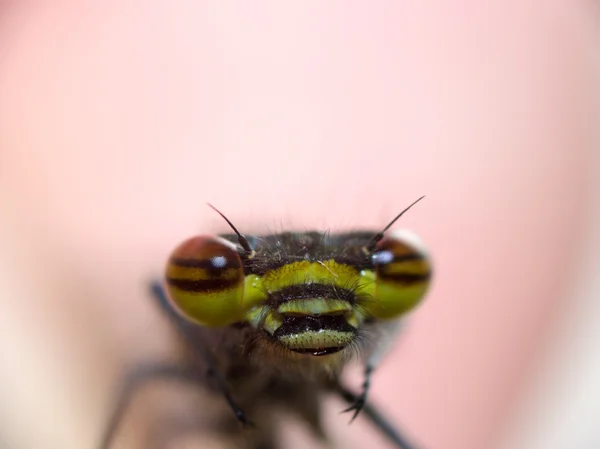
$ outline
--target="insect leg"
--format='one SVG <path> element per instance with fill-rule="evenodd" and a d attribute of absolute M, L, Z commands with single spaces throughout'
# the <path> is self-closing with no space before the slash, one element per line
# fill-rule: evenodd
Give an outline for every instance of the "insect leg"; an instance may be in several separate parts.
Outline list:
<path fill-rule="evenodd" d="M 362 409 L 364 413 L 372 423 L 376 427 L 399 449 L 416 449 L 416 447 L 407 441 L 407 439 L 398 431 L 394 427 L 375 407 L 370 404 L 363 402 Z M 336 391 L 347 403 L 356 404 L 362 395 L 358 396 L 343 386 L 338 384 L 336 390 Z"/>
<path fill-rule="evenodd" d="M 355 411 L 350 421 L 351 423 L 357 417 L 361 410 L 365 407 L 366 401 L 371 384 L 371 378 L 374 367 L 369 364 L 365 368 L 364 376 L 365 376 L 360 395 L 356 396 L 352 405 L 342 412 L 348 412 Z"/>
<path fill-rule="evenodd" d="M 404 328 L 403 323 L 399 321 L 393 321 L 389 322 L 380 322 L 376 323 L 376 331 L 378 335 L 377 341 L 377 345 L 373 346 L 370 353 L 367 358 L 364 373 L 364 380 L 361 393 L 351 407 L 347 408 L 344 412 L 349 412 L 354 411 L 351 422 L 356 418 L 365 404 L 371 384 L 371 379 L 373 372 L 387 354 L 391 348 L 400 331 Z"/>
<path fill-rule="evenodd" d="M 237 419 L 240 422 L 246 426 L 253 426 L 253 424 L 246 416 L 243 410 L 237 403 L 229 391 L 226 380 L 222 374 L 218 369 L 214 357 L 208 348 L 204 346 L 202 338 L 198 333 L 198 325 L 192 323 L 181 316 L 176 312 L 169 301 L 162 285 L 158 282 L 152 282 L 150 286 L 152 295 L 157 302 L 159 307 L 167 316 L 172 323 L 179 334 L 198 358 L 204 362 L 207 368 L 205 371 L 209 377 L 213 378 Z"/>
<path fill-rule="evenodd" d="M 109 422 L 102 438 L 100 449 L 108 449 L 115 436 L 122 418 L 136 391 L 149 381 L 159 379 L 168 379 L 196 383 L 198 382 L 198 372 L 190 366 L 166 363 L 167 362 L 157 362 L 140 365 L 131 370 L 125 378 L 124 382 L 118 395 L 118 400 L 111 414 Z"/>

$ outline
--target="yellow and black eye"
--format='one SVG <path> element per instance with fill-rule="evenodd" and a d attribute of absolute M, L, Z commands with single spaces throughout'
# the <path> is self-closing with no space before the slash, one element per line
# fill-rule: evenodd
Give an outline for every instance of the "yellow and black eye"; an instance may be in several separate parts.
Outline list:
<path fill-rule="evenodd" d="M 374 301 L 367 307 L 370 313 L 377 318 L 382 319 L 396 318 L 400 315 L 414 308 L 424 296 L 430 284 L 432 268 L 427 254 L 419 240 L 415 236 L 404 231 L 396 231 L 378 242 L 376 248 L 371 256 L 375 277 Z"/>
<path fill-rule="evenodd" d="M 178 246 L 171 255 L 166 268 L 166 283 L 170 298 L 179 310 L 188 318 L 207 326 L 223 326 L 242 320 L 246 309 L 243 304 L 244 288 L 244 271 L 241 259 L 233 244 L 223 239 L 209 236 L 198 236 L 187 240 Z"/>

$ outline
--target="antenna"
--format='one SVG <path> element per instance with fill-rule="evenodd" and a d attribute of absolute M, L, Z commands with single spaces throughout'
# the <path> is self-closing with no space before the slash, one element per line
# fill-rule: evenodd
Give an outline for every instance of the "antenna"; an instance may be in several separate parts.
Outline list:
<path fill-rule="evenodd" d="M 241 234 L 227 217 L 215 207 L 211 204 L 207 202 L 207 205 L 220 215 L 227 223 L 232 229 L 238 237 L 238 242 L 243 249 L 246 253 L 251 254 L 253 251 L 249 244 L 249 243 L 245 236 Z"/>
<path fill-rule="evenodd" d="M 378 242 L 383 238 L 386 231 L 405 213 L 411 208 L 426 196 L 422 196 L 407 207 L 401 212 L 381 231 L 374 236 L 371 240 L 365 247 L 367 253 L 371 253 L 375 248 Z"/>

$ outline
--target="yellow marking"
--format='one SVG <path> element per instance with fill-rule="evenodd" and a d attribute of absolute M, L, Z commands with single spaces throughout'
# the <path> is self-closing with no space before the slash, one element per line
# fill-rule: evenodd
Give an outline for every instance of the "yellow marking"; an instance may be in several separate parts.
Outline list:
<path fill-rule="evenodd" d="M 314 331 L 306 331 L 296 334 L 284 336 L 278 339 L 281 343 L 290 348 L 299 349 L 316 349 L 338 347 L 342 347 L 347 345 L 352 342 L 355 336 L 354 332 L 344 332 L 331 330 Z"/>
<path fill-rule="evenodd" d="M 249 309 L 246 314 L 244 320 L 245 321 L 251 324 L 254 328 L 258 328 L 264 315 L 268 312 L 268 306 L 257 306 Z"/>
<path fill-rule="evenodd" d="M 283 324 L 283 319 L 281 315 L 275 311 L 270 310 L 268 306 L 259 306 L 250 309 L 246 315 L 245 320 L 253 325 L 254 328 L 258 328 L 262 325 L 263 329 L 272 334 Z"/>
<path fill-rule="evenodd" d="M 302 261 L 290 263 L 266 273 L 262 276 L 262 283 L 264 288 L 270 292 L 275 292 L 289 286 L 301 284 L 320 283 L 331 285 L 344 288 L 353 285 L 361 279 L 360 273 L 355 268 L 348 265 L 336 263 L 333 259 L 319 262 Z"/>
<path fill-rule="evenodd" d="M 352 310 L 351 304 L 346 301 L 326 298 L 315 298 L 311 299 L 302 299 L 292 300 L 279 305 L 278 312 L 282 314 L 289 313 L 293 313 L 305 315 L 311 315 L 330 314 L 347 312 Z"/>
<path fill-rule="evenodd" d="M 247 311 L 253 306 L 259 304 L 267 299 L 268 297 L 263 286 L 263 282 L 261 277 L 256 275 L 247 275 L 244 280 L 244 296 L 243 301 Z"/>
<path fill-rule="evenodd" d="M 318 261 L 316 262 L 323 266 L 335 277 L 337 277 L 337 274 L 332 272 L 326 264 L 322 261 Z"/>
<path fill-rule="evenodd" d="M 347 319 L 348 324 L 357 329 L 364 319 L 364 317 L 360 316 L 356 311 L 352 311 L 354 312 L 348 316 Z"/>
<path fill-rule="evenodd" d="M 283 324 L 283 319 L 278 313 L 274 312 L 270 312 L 266 317 L 263 327 L 266 331 L 272 334 Z"/>

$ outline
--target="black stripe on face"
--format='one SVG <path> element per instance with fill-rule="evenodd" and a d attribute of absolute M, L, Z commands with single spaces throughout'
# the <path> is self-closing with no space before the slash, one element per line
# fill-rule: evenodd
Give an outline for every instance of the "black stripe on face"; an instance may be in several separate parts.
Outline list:
<path fill-rule="evenodd" d="M 198 280 L 167 278 L 166 281 L 171 286 L 184 291 L 198 293 L 204 293 L 227 290 L 235 288 L 240 285 L 240 279 L 234 279 L 226 280 L 220 279 Z"/>
<path fill-rule="evenodd" d="M 316 348 L 288 348 L 292 351 L 302 354 L 309 354 L 313 356 L 323 356 L 335 353 L 343 350 L 346 346 L 336 346 L 338 347 Z"/>
<path fill-rule="evenodd" d="M 303 354 L 309 354 L 313 356 L 322 356 L 335 353 L 344 349 L 356 338 L 357 330 L 349 324 L 343 316 L 330 316 L 324 315 L 319 317 L 307 316 L 284 316 L 284 322 L 274 333 L 271 338 L 278 341 L 291 351 Z M 323 339 L 327 340 L 331 338 L 326 331 L 337 332 L 347 336 L 335 346 L 329 344 L 319 345 L 319 338 L 314 341 L 315 347 L 306 347 L 302 345 L 297 346 L 284 343 L 285 337 L 292 337 L 292 339 L 302 339 L 304 335 L 311 333 L 319 333 L 323 332 Z M 314 339 L 314 335 L 306 338 Z"/>
<path fill-rule="evenodd" d="M 304 316 L 290 315 L 284 315 L 283 320 L 283 324 L 274 332 L 273 337 L 278 338 L 291 335 L 301 334 L 310 331 L 332 330 L 342 332 L 356 333 L 356 329 L 348 323 L 345 317 L 340 315 L 322 315 L 317 317 L 308 315 Z"/>
<path fill-rule="evenodd" d="M 382 271 L 378 271 L 377 275 L 380 280 L 391 282 L 404 285 L 409 285 L 429 281 L 431 277 L 431 272 L 423 273 L 401 273 L 389 274 L 389 275 Z"/>
<path fill-rule="evenodd" d="M 268 272 L 281 268 L 291 263 L 307 260 L 305 256 L 288 256 L 284 258 L 269 260 L 260 255 L 252 259 L 244 260 L 244 270 L 246 275 L 251 274 L 255 274 L 259 276 L 263 276 Z M 333 254 L 327 254 L 321 257 L 317 256 L 307 259 L 312 262 L 321 262 L 331 260 L 341 265 L 346 265 L 355 268 L 357 272 L 362 270 L 371 268 L 371 263 L 369 258 L 363 255 L 354 257 L 344 256 L 340 256 Z"/>
<path fill-rule="evenodd" d="M 330 299 L 343 300 L 352 304 L 356 304 L 356 294 L 353 290 L 336 286 L 329 284 L 312 283 L 308 284 L 302 284 L 292 285 L 285 287 L 280 290 L 271 293 L 269 303 L 275 308 L 283 303 L 294 300 L 301 299 L 323 298 Z"/>

